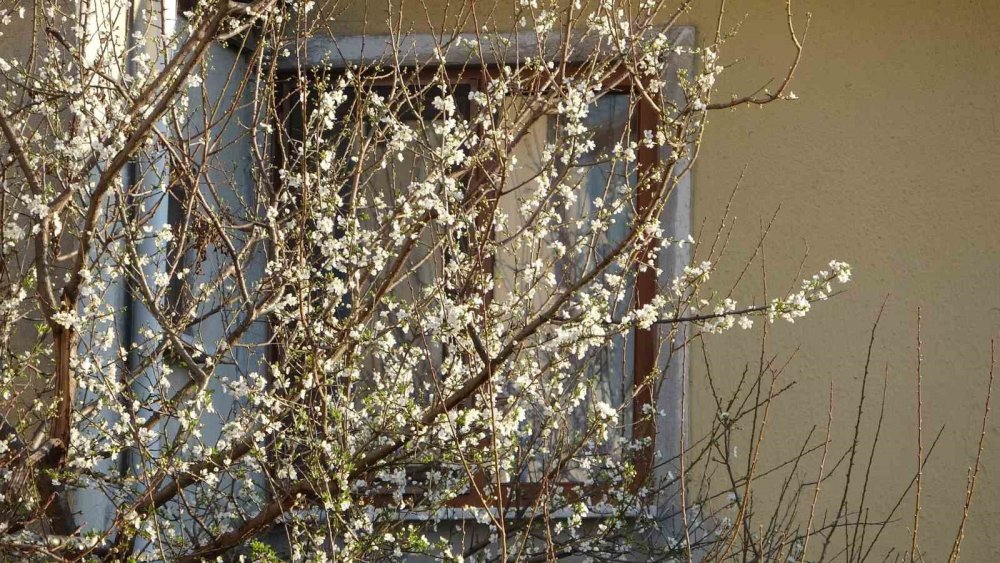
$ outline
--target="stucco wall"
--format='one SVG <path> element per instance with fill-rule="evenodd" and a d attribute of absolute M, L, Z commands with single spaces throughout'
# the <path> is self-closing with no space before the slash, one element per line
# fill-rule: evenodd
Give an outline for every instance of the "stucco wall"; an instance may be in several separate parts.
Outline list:
<path fill-rule="evenodd" d="M 916 470 L 915 421 L 916 309 L 922 312 L 924 439 L 928 444 L 943 424 L 945 429 L 924 475 L 921 543 L 931 560 L 944 560 L 955 534 L 963 500 L 967 468 L 973 463 L 990 357 L 990 338 L 1000 336 L 1000 162 L 1000 27 L 1000 3 L 984 1 L 796 1 L 796 13 L 813 12 L 803 62 L 793 87 L 800 101 L 716 115 L 711 120 L 695 175 L 694 221 L 717 226 L 727 198 L 744 165 L 749 168 L 733 209 L 738 217 L 724 280 L 732 279 L 751 249 L 761 224 L 781 205 L 766 247 L 769 288 L 786 288 L 807 250 L 807 271 L 834 256 L 855 265 L 856 278 L 845 294 L 816 307 L 811 316 L 792 325 L 774 325 L 771 351 L 784 355 L 801 346 L 783 380 L 799 383 L 772 413 L 769 455 L 788 455 L 812 425 L 825 426 L 830 382 L 834 383 L 834 453 L 849 444 L 869 333 L 882 299 L 889 295 L 875 348 L 865 430 L 870 434 L 877 414 L 883 370 L 888 368 L 888 395 L 879 461 L 875 461 L 868 505 L 887 509 Z M 718 99 L 727 99 L 732 91 L 760 86 L 762 77 L 780 76 L 793 56 L 784 28 L 783 1 L 730 1 L 727 10 L 735 18 L 749 12 L 738 38 L 729 43 L 727 60 L 742 60 L 719 85 Z M 1000 420 L 990 421 L 985 463 L 962 554 L 966 561 L 997 561 L 1000 551 L 994 524 L 1000 513 L 1000 435 Z M 759 353 L 759 334 L 727 335 L 708 341 L 715 378 L 734 378 L 748 361 L 755 366 Z M 695 363 L 691 410 L 696 413 L 694 434 L 714 414 L 704 384 L 704 370 Z M 908 499 L 888 543 L 907 546 L 913 500 Z M 759 274 L 741 293 L 760 296 Z M 833 504 L 834 485 L 823 494 Z"/>
<path fill-rule="evenodd" d="M 781 381 L 798 383 L 772 410 L 763 456 L 773 460 L 791 455 L 811 426 L 825 427 L 831 381 L 835 392 L 832 458 L 850 443 L 870 329 L 883 299 L 889 295 L 874 351 L 863 435 L 873 429 L 884 370 L 888 369 L 887 404 L 879 457 L 873 466 L 868 505 L 886 512 L 908 483 L 915 468 L 915 350 L 917 306 L 922 311 L 924 438 L 928 444 L 943 425 L 944 431 L 923 476 L 921 543 L 931 561 L 945 557 L 953 542 L 966 484 L 966 469 L 973 463 L 990 354 L 990 338 L 1000 335 L 1000 189 L 994 177 L 1000 166 L 1000 3 L 985 1 L 884 0 L 879 2 L 800 0 L 793 5 L 800 31 L 807 12 L 812 12 L 804 59 L 792 88 L 801 99 L 760 109 L 748 108 L 712 115 L 694 178 L 694 222 L 709 231 L 718 225 L 728 197 L 744 165 L 747 173 L 735 203 L 736 227 L 718 282 L 726 288 L 752 252 L 761 226 L 781 206 L 765 247 L 769 289 L 784 291 L 793 281 L 806 253 L 805 270 L 816 270 L 835 257 L 855 266 L 856 277 L 846 293 L 816 307 L 810 316 L 791 325 L 774 325 L 769 332 L 769 351 L 784 356 L 799 350 Z M 743 22 L 739 35 L 727 44 L 723 61 L 739 60 L 720 83 L 716 100 L 759 87 L 768 78 L 781 76 L 794 55 L 785 27 L 784 2 L 776 0 L 732 0 L 727 5 L 728 23 Z M 991 422 L 987 453 L 963 551 L 967 562 L 1000 558 L 1000 546 L 990 534 L 1000 509 L 998 422 Z M 734 382 L 745 364 L 759 359 L 760 325 L 752 332 L 710 338 L 707 344 L 716 380 Z M 337 33 L 384 32 L 384 5 L 340 5 L 328 29 Z M 705 385 L 705 370 L 696 361 L 692 375 L 693 437 L 716 415 Z M 718 2 L 700 4 L 683 22 L 695 25 L 703 38 L 714 31 Z M 912 497 L 905 501 L 884 546 L 908 546 Z M 761 297 L 760 274 L 745 279 L 739 292 L 743 301 Z M 508 3 L 476 3 L 479 15 L 510 13 Z M 820 509 L 837 505 L 833 482 L 825 487 Z M 444 3 L 428 3 L 432 21 L 439 21 Z M 815 476 L 815 458 L 802 479 Z M 760 494 L 758 509 L 766 510 L 766 495 Z M 413 29 L 425 28 L 418 13 Z"/>

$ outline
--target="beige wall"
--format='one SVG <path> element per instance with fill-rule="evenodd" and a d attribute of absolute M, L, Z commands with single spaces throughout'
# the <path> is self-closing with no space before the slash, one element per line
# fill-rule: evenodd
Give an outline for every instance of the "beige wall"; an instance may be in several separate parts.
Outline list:
<path fill-rule="evenodd" d="M 743 165 L 749 168 L 734 207 L 738 219 L 727 269 L 732 273 L 750 253 L 761 222 L 782 206 L 766 247 L 770 287 L 786 287 L 808 249 L 807 271 L 834 257 L 851 262 L 857 274 L 847 293 L 817 307 L 807 320 L 774 328 L 773 351 L 787 354 L 796 346 L 802 346 L 784 380 L 800 382 L 773 413 L 769 452 L 787 454 L 812 425 L 825 425 L 830 381 L 834 384 L 835 448 L 849 444 L 869 330 L 883 297 L 889 295 L 874 356 L 873 398 L 879 399 L 883 369 L 890 370 L 881 460 L 873 468 L 872 504 L 884 509 L 905 485 L 915 468 L 915 316 L 921 307 L 924 368 L 925 440 L 947 425 L 925 474 L 921 535 L 930 561 L 944 560 L 960 517 L 967 468 L 973 463 L 990 354 L 990 338 L 1000 336 L 1000 109 L 1000 2 L 884 1 L 796 1 L 797 13 L 813 12 L 804 60 L 793 89 L 802 99 L 761 109 L 745 109 L 712 117 L 695 177 L 695 220 L 715 226 Z M 737 17 L 749 12 L 739 36 L 727 48 L 726 61 L 738 56 L 742 61 L 720 85 L 717 100 L 761 83 L 761 76 L 780 76 L 793 55 L 784 31 L 783 1 L 730 1 L 727 11 Z M 963 554 L 968 562 L 1000 560 L 1000 542 L 994 525 L 1000 515 L 1000 420 L 989 423 L 988 450 Z M 733 378 L 746 362 L 757 362 L 759 334 L 716 337 L 708 342 L 716 378 Z M 701 368 L 693 372 L 692 408 L 705 421 L 711 414 Z M 912 509 L 909 501 L 889 543 L 909 546 L 907 525 Z M 744 294 L 759 295 L 759 283 L 744 285 Z"/>
<path fill-rule="evenodd" d="M 765 248 L 770 288 L 788 289 L 806 252 L 805 269 L 815 271 L 833 257 L 854 264 L 856 276 L 847 293 L 817 306 L 809 317 L 792 325 L 775 325 L 770 333 L 770 352 L 785 356 L 800 348 L 781 381 L 798 383 L 772 410 L 763 457 L 774 460 L 791 454 L 813 425 L 826 426 L 830 383 L 834 386 L 833 456 L 849 445 L 870 329 L 883 297 L 889 296 L 874 353 L 865 431 L 870 437 L 884 370 L 888 368 L 888 394 L 880 457 L 873 466 L 868 505 L 884 513 L 907 485 L 915 467 L 915 335 L 917 306 L 923 311 L 925 441 L 946 426 L 924 476 L 921 542 L 929 560 L 942 560 L 950 548 L 961 511 L 968 467 L 973 464 L 989 360 L 990 339 L 1000 334 L 1000 187 L 995 179 L 1000 163 L 1000 2 L 932 0 L 799 0 L 794 5 L 800 30 L 807 11 L 813 14 L 803 62 L 793 87 L 799 101 L 712 115 L 695 174 L 694 224 L 717 227 L 727 198 L 744 165 L 749 168 L 734 207 L 738 222 L 718 282 L 732 281 L 753 249 L 760 225 L 781 207 Z M 780 78 L 793 57 L 781 0 L 731 0 L 727 7 L 730 25 L 742 18 L 741 32 L 723 51 L 723 61 L 741 60 L 720 82 L 716 100 L 759 87 L 768 77 Z M 965 561 L 998 560 L 1000 551 L 993 524 L 1000 515 L 1000 439 L 996 420 L 990 423 L 988 449 L 963 553 Z M 749 333 L 712 337 L 707 344 L 716 380 L 734 382 L 745 364 L 758 361 L 760 327 Z M 340 3 L 329 29 L 336 33 L 384 32 L 384 7 Z M 715 414 L 705 383 L 705 369 L 695 365 L 692 376 L 693 435 L 698 437 Z M 883 546 L 908 547 L 912 500 L 907 500 Z M 718 2 L 701 3 L 684 22 L 695 25 L 702 38 L 714 31 Z M 743 281 L 741 300 L 761 299 L 760 274 Z M 479 3 L 478 14 L 510 12 L 510 3 Z M 837 506 L 837 483 L 825 487 L 821 504 Z M 431 3 L 430 13 L 440 14 L 444 3 Z M 816 459 L 801 478 L 814 477 Z M 756 504 L 763 513 L 767 503 L 763 493 Z"/>
<path fill-rule="evenodd" d="M 12 14 L 11 24 L 0 27 L 0 57 L 10 61 L 17 61 L 23 64 L 27 62 L 31 52 L 33 41 L 33 29 L 31 15 L 33 11 L 33 2 L 25 2 L 25 19 L 19 19 L 13 2 L 0 2 L 0 10 L 5 10 Z"/>

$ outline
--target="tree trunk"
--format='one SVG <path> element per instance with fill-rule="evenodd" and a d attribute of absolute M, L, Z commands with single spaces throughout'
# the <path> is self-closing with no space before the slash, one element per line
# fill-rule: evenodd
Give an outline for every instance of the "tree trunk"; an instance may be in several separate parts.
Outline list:
<path fill-rule="evenodd" d="M 60 471 L 65 463 L 69 447 L 75 389 L 75 384 L 71 364 L 75 353 L 77 336 L 73 328 L 55 327 L 53 331 L 53 342 L 55 361 L 55 390 L 56 412 L 51 424 L 50 438 L 57 441 L 40 463 L 38 484 L 42 502 L 48 515 L 53 532 L 62 535 L 70 535 L 76 532 L 76 526 L 71 508 L 68 501 L 65 486 L 54 473 Z"/>

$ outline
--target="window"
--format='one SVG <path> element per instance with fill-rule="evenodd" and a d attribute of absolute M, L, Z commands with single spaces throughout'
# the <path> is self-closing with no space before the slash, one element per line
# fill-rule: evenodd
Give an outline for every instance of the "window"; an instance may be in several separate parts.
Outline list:
<path fill-rule="evenodd" d="M 408 273 L 390 289 L 392 298 L 412 302 L 427 298 L 424 288 L 437 283 L 456 296 L 470 288 L 450 282 L 463 278 L 452 270 L 449 249 L 484 247 L 479 266 L 494 279 L 482 305 L 501 303 L 506 307 L 533 310 L 546 307 L 562 287 L 575 282 L 588 267 L 605 259 L 626 234 L 629 221 L 651 204 L 640 188 L 632 199 L 616 198 L 616 190 L 635 190 L 644 171 L 661 157 L 660 149 L 639 145 L 637 161 L 629 166 L 604 158 L 641 137 L 655 122 L 652 108 L 625 83 L 616 85 L 591 103 L 581 124 L 594 133 L 592 145 L 567 161 L 560 131 L 566 126 L 556 114 L 544 112 L 529 122 L 512 151 L 485 173 L 462 176 L 456 190 L 482 190 L 490 195 L 471 220 L 494 225 L 486 242 L 481 231 L 471 228 L 445 241 L 448 230 L 425 230 L 412 238 L 415 249 L 401 266 Z M 572 428 L 598 400 L 621 412 L 622 437 L 649 438 L 649 445 L 638 453 L 636 467 L 641 476 L 654 472 L 667 474 L 682 449 L 686 365 L 682 358 L 670 358 L 672 347 L 664 329 L 656 327 L 614 337 L 612 346 L 588 350 L 579 357 L 575 378 L 591 382 L 587 401 L 567 410 L 562 423 Z M 349 102 L 359 97 L 398 100 L 391 111 L 397 127 L 410 127 L 419 134 L 408 142 L 440 150 L 444 137 L 432 126 L 446 113 L 475 128 L 476 96 L 489 87 L 489 75 L 502 60 L 485 60 L 483 69 L 455 68 L 435 68 L 416 74 L 408 84 L 378 84 L 357 92 L 351 85 L 335 87 L 341 68 L 381 59 L 389 37 L 368 36 L 317 40 L 307 48 L 308 58 L 284 63 L 288 72 L 302 64 L 316 74 L 306 98 L 314 101 L 332 90 L 344 98 L 337 111 L 360 111 Z M 368 206 L 362 215 L 378 224 L 380 215 L 398 207 L 397 194 L 413 192 L 420 179 L 430 175 L 447 176 L 449 164 L 419 158 L 416 152 L 369 143 L 369 133 L 332 137 L 322 166 L 354 167 L 353 152 L 397 150 L 398 156 L 383 168 L 366 172 L 365 181 L 344 189 L 340 205 Z M 614 315 L 620 316 L 651 301 L 689 260 L 685 247 L 674 247 L 657 258 L 661 271 L 611 265 L 606 272 L 620 278 L 621 297 L 614 304 Z M 449 349 L 449 340 L 433 334 L 413 332 L 399 335 L 399 344 L 413 350 L 427 379 L 413 383 L 426 400 L 467 352 Z M 686 176 L 679 179 L 661 220 L 664 236 L 685 240 L 690 233 L 690 179 Z M 510 483 L 537 483 L 544 478 L 547 460 L 524 458 L 509 477 Z M 538 218 L 535 214 L 538 198 L 558 198 L 557 213 L 544 219 L 552 228 L 536 237 L 523 235 Z M 431 55 L 434 39 L 414 36 L 403 64 L 420 62 Z M 515 113 L 532 103 L 533 91 L 508 93 L 503 110 Z M 536 186 L 550 186 L 538 176 L 542 168 L 555 173 L 571 192 L 538 192 Z M 286 108 L 293 131 L 314 109 L 298 107 L 293 90 Z M 525 441 L 560 439 L 558 429 L 525 435 Z M 673 40 L 678 44 L 693 44 L 693 30 L 679 27 Z M 677 55 L 667 67 L 673 71 L 692 66 L 690 55 Z M 655 428 L 643 413 L 652 408 L 668 413 Z M 667 370 L 661 384 L 652 389 L 649 375 L 657 370 Z M 613 454 L 617 446 L 614 437 L 595 457 Z M 492 391 L 513 397 L 522 390 L 516 386 Z M 373 118 L 367 128 L 386 127 L 385 118 Z M 338 306 L 349 306 L 353 296 L 344 295 Z M 435 79 L 448 75 L 445 92 Z M 468 56 L 457 52 L 454 63 L 464 63 Z M 563 476 L 571 482 L 576 474 L 571 467 Z M 545 290 L 517 287 L 524 281 Z M 350 274 L 332 265 L 337 276 Z M 392 97 L 402 87 L 408 95 Z M 452 504 L 471 502 L 462 497 Z M 608 228 L 595 228 L 596 221 Z"/>
<path fill-rule="evenodd" d="M 177 8 L 178 12 L 182 13 L 185 11 L 194 10 L 197 6 L 199 0 L 177 0 Z M 252 0 L 235 0 L 235 3 L 242 4 L 249 4 Z"/>
<path fill-rule="evenodd" d="M 558 150 L 563 125 L 555 114 L 544 114 L 531 124 L 524 138 L 514 147 L 512 158 L 516 160 L 501 189 L 500 208 L 506 217 L 505 225 L 500 228 L 495 270 L 498 299 L 531 294 L 530 303 L 520 303 L 516 297 L 510 305 L 523 307 L 527 316 L 542 308 L 563 289 L 576 282 L 596 263 L 606 258 L 626 236 L 634 211 L 631 202 L 623 201 L 618 192 L 629 192 L 635 187 L 638 170 L 633 166 L 601 160 L 617 146 L 625 145 L 635 137 L 633 98 L 628 91 L 616 91 L 605 94 L 591 104 L 582 125 L 593 133 L 593 146 L 573 162 L 561 162 Z M 574 380 L 565 383 L 572 386 L 592 381 L 588 394 L 588 401 L 601 401 L 631 417 L 625 401 L 632 395 L 636 335 L 614 335 L 611 346 L 602 346 L 574 359 Z M 520 232 L 538 221 L 534 204 L 539 197 L 560 198 L 552 207 L 558 214 L 552 221 L 551 234 L 543 241 L 534 242 L 531 237 L 518 237 Z M 622 318 L 634 302 L 635 272 L 612 264 L 607 273 L 621 277 L 613 315 Z M 593 405 L 584 401 L 566 417 L 566 422 L 582 428 Z M 552 181 L 537 182 L 546 170 L 563 176 L 560 183 L 568 188 L 563 194 L 551 189 Z M 541 480 L 545 464 L 529 464 L 522 473 L 522 479 L 529 482 Z M 618 445 L 613 434 L 597 455 L 611 454 Z M 525 102 L 519 95 L 510 100 L 511 106 Z M 538 284 L 538 277 L 550 276 L 550 284 Z M 623 424 L 624 436 L 631 433 L 631 424 Z M 618 209 L 607 208 L 615 201 L 622 203 Z M 597 221 L 611 224 L 605 227 L 594 227 Z"/>

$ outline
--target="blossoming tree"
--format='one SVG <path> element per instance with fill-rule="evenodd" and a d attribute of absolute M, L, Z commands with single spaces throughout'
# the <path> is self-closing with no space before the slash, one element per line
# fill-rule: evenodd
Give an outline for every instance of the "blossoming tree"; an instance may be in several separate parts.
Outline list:
<path fill-rule="evenodd" d="M 2 452 L 0 551 L 68 559 L 109 558 L 192 560 L 231 553 L 353 560 L 425 555 L 526 559 L 649 553 L 666 559 L 698 548 L 724 558 L 734 547 L 726 528 L 688 510 L 701 500 L 685 493 L 684 460 L 656 448 L 659 419 L 679 416 L 659 408 L 658 395 L 693 337 L 762 322 L 794 321 L 851 276 L 849 265 L 833 261 L 792 294 L 743 306 L 710 288 L 711 261 L 665 266 L 664 256 L 689 256 L 694 240 L 665 229 L 663 218 L 696 159 L 706 115 L 716 110 L 788 99 L 794 64 L 776 90 L 718 103 L 711 99 L 725 36 L 721 31 L 700 47 L 677 41 L 677 21 L 689 4 L 519 2 L 509 28 L 474 21 L 412 40 L 395 12 L 372 50 L 347 55 L 350 41 L 318 36 L 311 1 L 194 2 L 104 0 L 95 2 L 40 2 L 3 11 L 5 27 L 29 26 L 35 33 L 25 56 L 2 58 L 2 236 Z M 809 527 L 767 546 L 778 554 L 809 535 Z M 797 64 L 801 46 L 789 11 L 790 44 Z M 676 64 L 685 57 L 699 62 L 698 70 Z M 314 53 L 320 39 L 328 46 L 322 61 Z"/>

